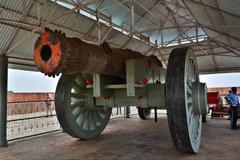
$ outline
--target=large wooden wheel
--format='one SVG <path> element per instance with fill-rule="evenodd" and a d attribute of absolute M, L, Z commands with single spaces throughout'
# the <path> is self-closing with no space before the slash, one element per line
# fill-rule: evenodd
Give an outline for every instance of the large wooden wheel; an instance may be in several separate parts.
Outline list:
<path fill-rule="evenodd" d="M 150 119 L 151 111 L 151 109 L 149 108 L 144 108 L 138 107 L 138 113 L 139 117 L 143 120 L 146 120 Z"/>
<path fill-rule="evenodd" d="M 64 131 L 70 135 L 77 138 L 84 139 L 91 139 L 101 134 L 108 122 L 110 118 L 112 109 L 108 107 L 95 106 L 94 101 L 92 94 L 92 90 L 86 88 L 85 80 L 86 76 L 89 78 L 89 75 L 82 75 L 83 74 L 75 76 L 67 75 L 62 75 L 57 85 L 55 101 L 57 117 Z"/>
<path fill-rule="evenodd" d="M 173 50 L 169 58 L 167 70 L 166 83 L 166 104 L 168 120 L 168 123 L 173 141 L 177 149 L 186 152 L 197 153 L 199 150 L 201 136 L 202 126 L 202 118 L 201 114 L 195 114 L 193 106 L 193 82 L 199 82 L 199 78 L 196 60 L 192 50 L 189 48 L 182 48 Z"/>

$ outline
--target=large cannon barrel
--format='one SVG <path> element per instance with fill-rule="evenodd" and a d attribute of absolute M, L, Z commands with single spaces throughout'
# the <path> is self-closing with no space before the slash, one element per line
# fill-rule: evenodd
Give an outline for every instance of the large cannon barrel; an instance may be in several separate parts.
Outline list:
<path fill-rule="evenodd" d="M 48 31 L 43 34 L 41 34 L 35 44 L 34 53 L 34 59 L 36 67 L 42 72 L 46 75 L 50 76 L 54 76 L 60 73 L 70 74 L 89 73 L 98 73 L 103 75 L 107 75 L 125 77 L 125 63 L 127 59 L 141 58 L 146 56 L 132 50 L 124 49 L 110 48 L 108 43 L 103 43 L 101 46 L 88 43 L 76 38 L 68 38 L 63 34 L 59 32 L 53 31 Z M 161 62 L 154 56 L 150 56 L 149 59 L 151 62 L 161 66 Z"/>

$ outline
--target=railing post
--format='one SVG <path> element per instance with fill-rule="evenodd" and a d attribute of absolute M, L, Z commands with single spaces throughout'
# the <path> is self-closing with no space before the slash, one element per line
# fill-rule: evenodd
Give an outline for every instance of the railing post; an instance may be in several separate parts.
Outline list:
<path fill-rule="evenodd" d="M 123 117 L 127 118 L 130 118 L 130 106 L 125 106 L 125 116 Z"/>
<path fill-rule="evenodd" d="M 7 128 L 7 88 L 8 70 L 8 58 L 4 56 L 0 56 L 0 147 L 1 147 L 7 146 L 7 134 L 6 136 Z"/>

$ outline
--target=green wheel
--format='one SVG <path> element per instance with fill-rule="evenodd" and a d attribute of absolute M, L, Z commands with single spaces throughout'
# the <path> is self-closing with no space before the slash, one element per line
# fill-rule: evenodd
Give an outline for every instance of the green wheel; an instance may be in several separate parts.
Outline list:
<path fill-rule="evenodd" d="M 138 107 L 138 113 L 139 117 L 143 120 L 148 120 L 150 117 L 151 113 L 151 109 L 147 108 L 144 108 Z"/>
<path fill-rule="evenodd" d="M 179 49 L 174 49 L 170 55 L 168 63 L 166 81 L 166 104 L 168 120 L 168 123 L 173 141 L 177 149 L 185 152 L 196 153 L 199 151 L 201 137 L 202 127 L 202 115 L 196 114 L 194 113 L 192 97 L 192 82 L 199 82 L 199 77 L 195 55 L 193 53 L 192 49 L 188 48 L 177 48 Z"/>
<path fill-rule="evenodd" d="M 110 118 L 112 109 L 108 107 L 95 106 L 94 101 L 92 94 L 92 89 L 86 89 L 85 79 L 92 78 L 88 75 L 84 75 L 80 74 L 81 75 L 62 75 L 59 81 L 57 86 L 55 99 L 56 111 L 57 117 L 60 124 L 64 131 L 65 132 L 74 137 L 82 139 L 91 139 L 96 137 L 101 134 L 108 122 Z"/>

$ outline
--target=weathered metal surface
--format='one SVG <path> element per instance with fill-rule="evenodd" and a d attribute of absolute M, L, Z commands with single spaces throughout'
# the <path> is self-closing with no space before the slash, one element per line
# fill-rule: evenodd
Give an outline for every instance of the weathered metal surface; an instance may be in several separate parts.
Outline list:
<path fill-rule="evenodd" d="M 79 39 L 75 38 L 68 38 L 63 34 L 56 32 L 47 31 L 47 32 L 41 35 L 36 42 L 35 47 L 34 54 L 34 58 L 36 66 L 40 71 L 50 76 L 53 76 L 60 73 L 70 74 L 89 73 L 98 73 L 104 75 L 109 75 L 116 76 L 125 77 L 125 64 L 126 60 L 130 59 L 146 57 L 139 53 L 131 50 L 125 49 L 109 48 L 108 43 L 104 43 L 100 46 L 83 42 Z M 156 57 L 150 56 L 148 60 L 160 66 L 161 66 L 161 63 Z"/>
<path fill-rule="evenodd" d="M 7 114 L 7 88 L 8 70 L 8 58 L 4 56 L 0 56 L 0 147 L 6 146 L 7 144 L 6 130 Z"/>
<path fill-rule="evenodd" d="M 65 73 L 66 69 L 68 74 L 63 74 L 59 81 L 56 92 L 56 111 L 58 119 L 65 132 L 74 137 L 85 139 L 91 139 L 101 134 L 101 133 L 107 124 L 110 116 L 112 107 L 122 106 L 141 106 L 143 110 L 149 110 L 154 107 L 163 108 L 165 107 L 164 85 L 160 84 L 161 76 L 161 63 L 155 57 L 146 57 L 136 52 L 119 49 L 111 49 L 107 46 L 100 47 L 95 45 L 85 43 L 77 39 L 71 39 L 63 38 L 70 47 L 63 50 L 60 44 L 63 41 L 51 37 L 53 37 L 52 33 L 47 33 L 42 36 L 41 42 L 37 42 L 36 47 L 35 53 L 39 55 L 35 59 L 40 57 L 42 62 L 47 61 L 41 69 L 47 71 L 51 71 L 55 74 L 59 71 Z M 50 46 L 54 53 L 42 55 L 41 51 L 46 45 Z M 75 56 L 79 63 L 73 61 Z M 64 54 L 68 53 L 67 55 L 61 56 L 60 52 Z M 75 42 L 78 41 L 80 45 L 80 48 Z M 66 64 L 64 64 L 65 57 L 67 57 Z M 144 114 L 145 118 L 146 118 L 150 115 Z M 100 54 L 99 61 L 96 59 Z M 73 65 L 72 65 L 68 62 L 73 62 Z M 128 107 L 126 109 L 126 114 L 128 111 Z M 50 60 L 55 57 L 56 55 L 56 59 Z M 72 44 L 68 43 L 72 40 Z M 90 74 L 85 74 L 89 72 Z"/>
<path fill-rule="evenodd" d="M 200 85 L 197 65 L 195 56 L 191 48 L 181 48 L 172 51 L 169 61 L 167 72 L 166 85 L 161 83 L 161 68 L 158 63 L 150 64 L 147 57 L 141 57 L 133 59 L 125 59 L 124 66 L 126 78 L 121 78 L 113 76 L 107 76 L 99 74 L 79 74 L 75 73 L 75 75 L 63 74 L 58 84 L 56 96 L 56 112 L 61 125 L 67 133 L 74 137 L 85 139 L 91 139 L 101 134 L 108 122 L 111 108 L 119 106 L 138 106 L 147 111 L 151 109 L 163 109 L 167 108 L 168 112 L 169 128 L 176 148 L 185 152 L 197 153 L 199 151 L 202 127 L 202 114 L 204 114 L 204 104 L 206 100 L 205 85 L 194 87 L 196 84 Z M 146 118 L 150 112 L 145 112 L 143 116 Z M 202 110 L 198 113 L 194 111 L 196 108 Z M 85 69 L 88 64 L 86 64 L 81 71 Z M 55 44 L 59 43 L 56 40 Z M 105 55 L 100 52 L 99 54 Z"/>

